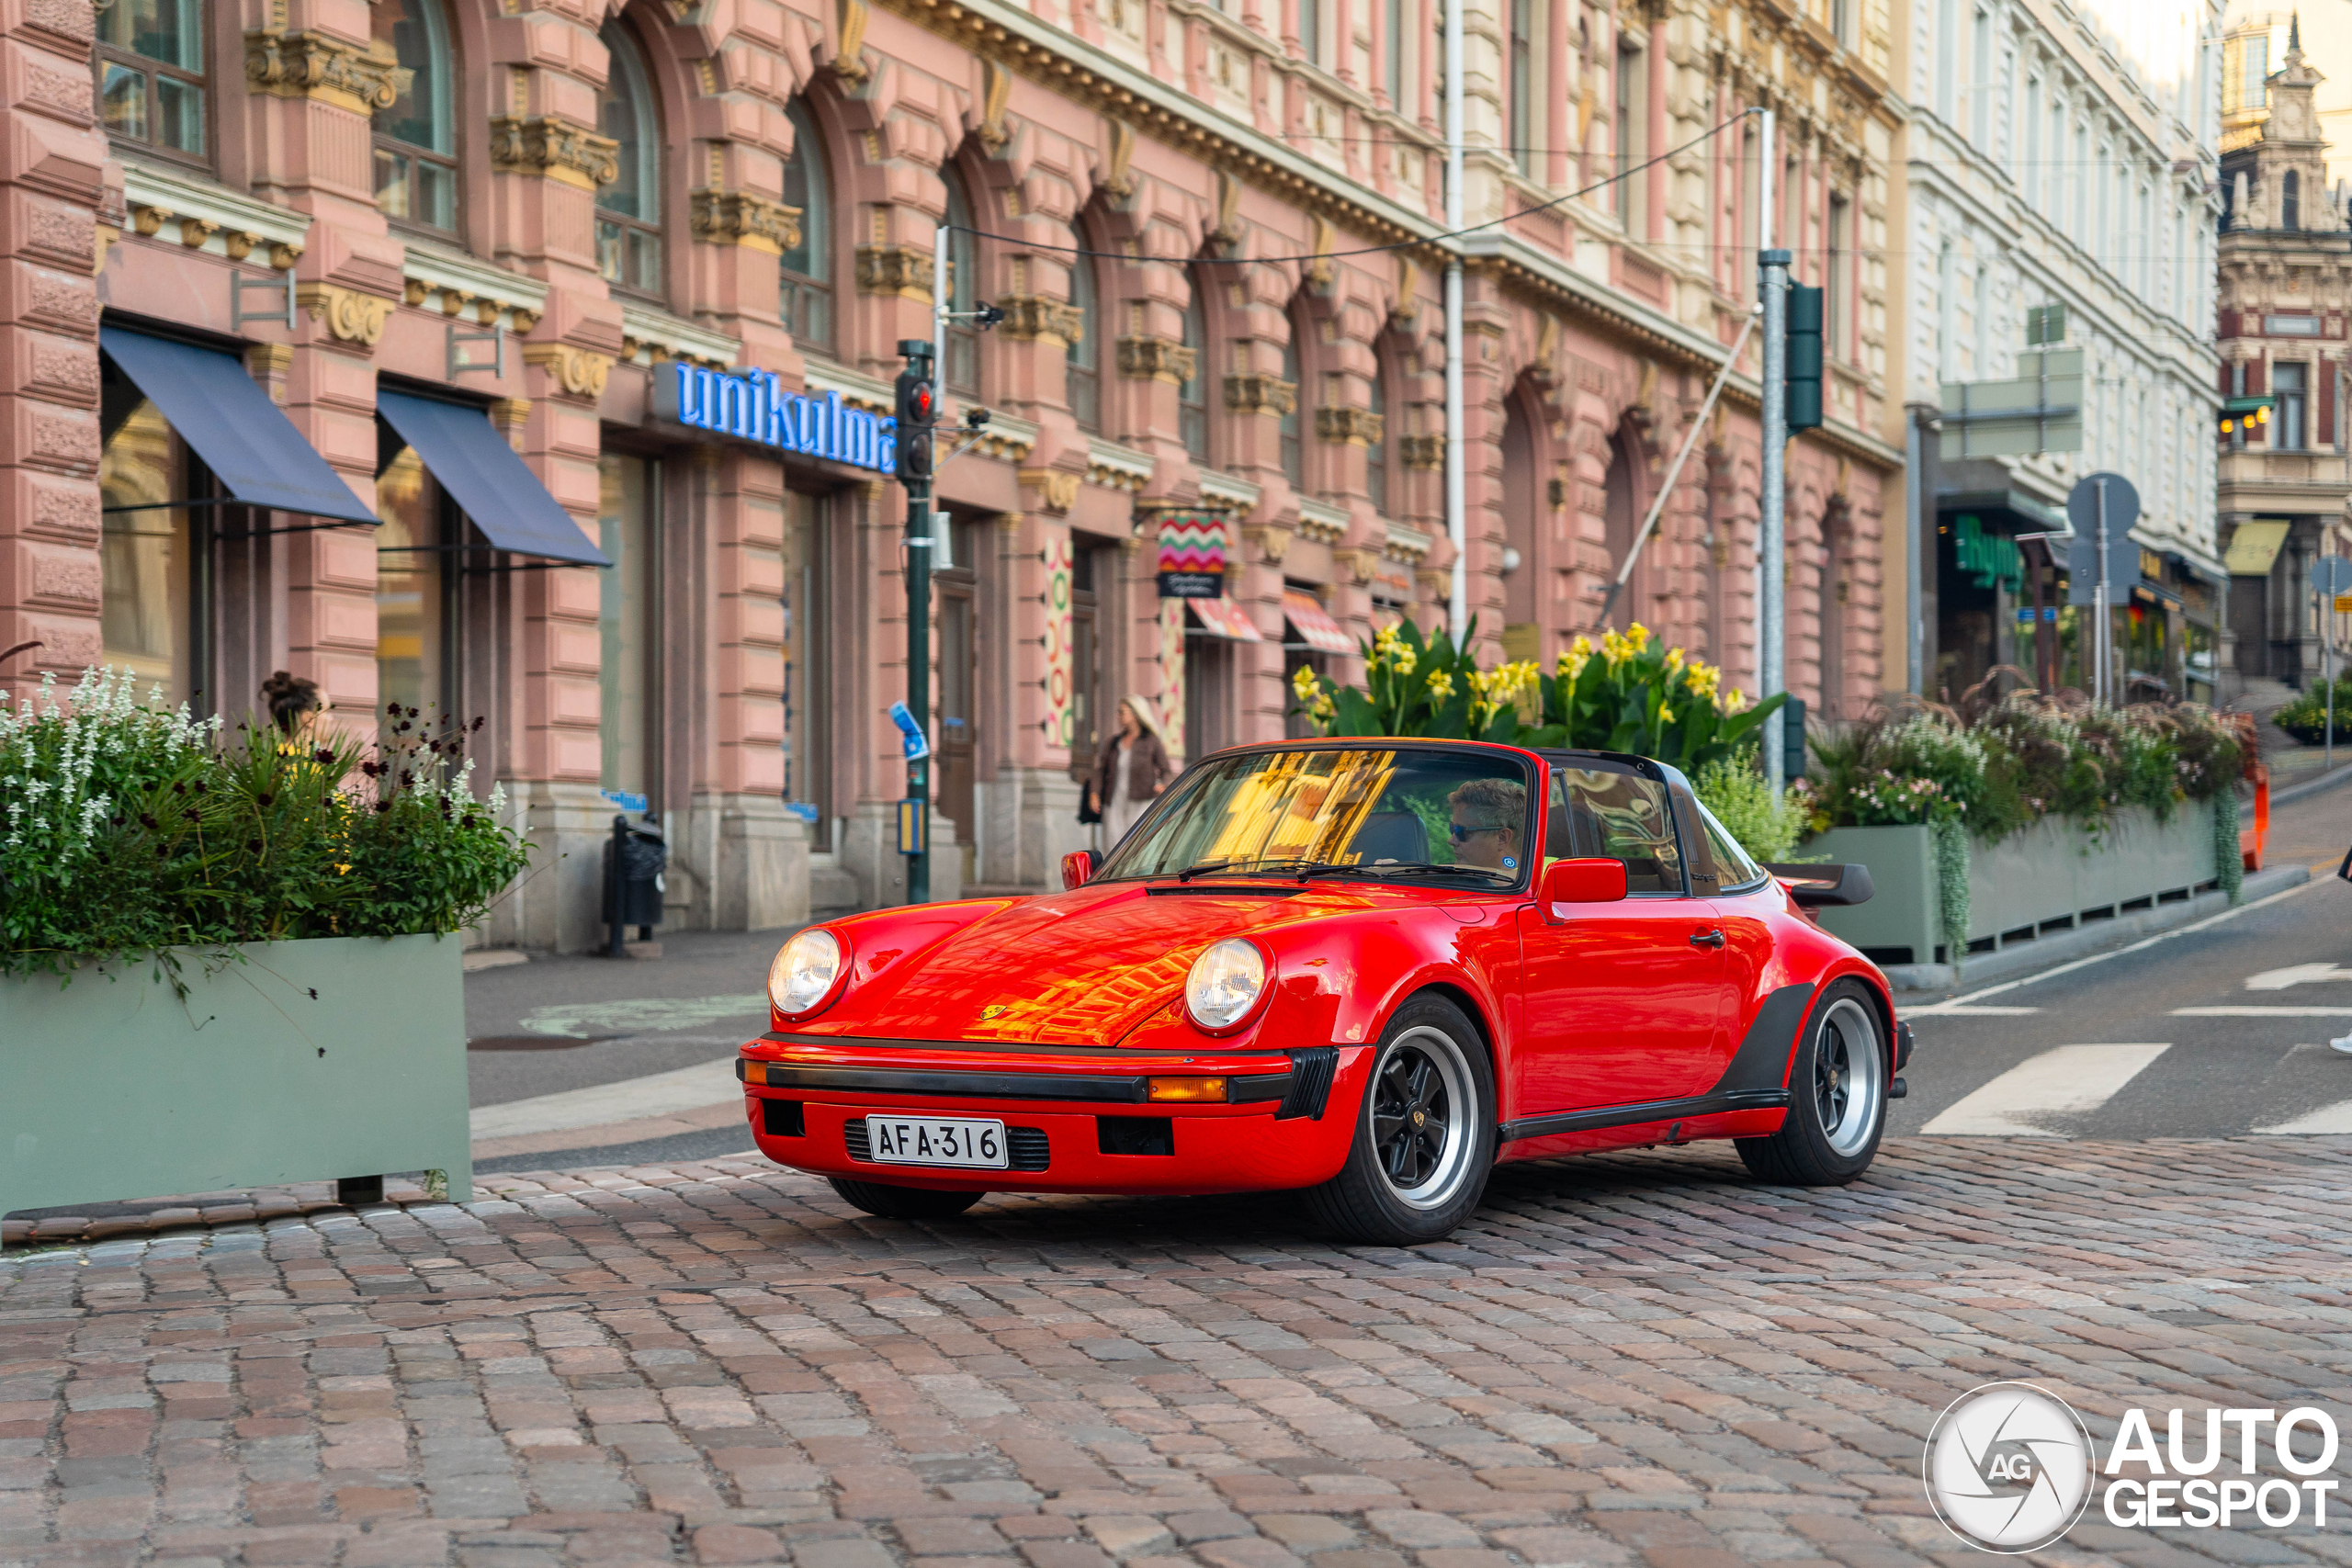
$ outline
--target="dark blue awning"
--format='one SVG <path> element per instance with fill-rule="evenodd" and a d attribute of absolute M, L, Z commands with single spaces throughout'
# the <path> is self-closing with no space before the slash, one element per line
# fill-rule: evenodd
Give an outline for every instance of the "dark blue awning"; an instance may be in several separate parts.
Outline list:
<path fill-rule="evenodd" d="M 101 348 L 162 413 L 172 427 L 238 502 L 298 513 L 373 525 L 379 519 L 306 440 L 234 355 L 112 326 L 101 328 Z"/>
<path fill-rule="evenodd" d="M 611 564 L 490 423 L 482 410 L 379 389 L 377 411 L 401 438 L 415 450 L 420 460 L 492 546 L 509 552 L 571 563 L 601 567 Z"/>

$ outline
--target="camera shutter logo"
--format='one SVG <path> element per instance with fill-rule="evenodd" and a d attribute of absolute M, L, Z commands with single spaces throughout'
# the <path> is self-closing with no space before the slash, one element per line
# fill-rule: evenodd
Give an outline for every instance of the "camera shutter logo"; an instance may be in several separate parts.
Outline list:
<path fill-rule="evenodd" d="M 2091 1497 L 2094 1457 L 2087 1429 L 2073 1410 L 2054 1395 L 2028 1382 L 2002 1382 L 1973 1389 L 1942 1412 L 1928 1438 L 1923 1469 L 1927 1495 L 1940 1521 L 1963 1541 L 1983 1551 L 2007 1554 L 2040 1551 L 2064 1537 L 2082 1516 Z"/>

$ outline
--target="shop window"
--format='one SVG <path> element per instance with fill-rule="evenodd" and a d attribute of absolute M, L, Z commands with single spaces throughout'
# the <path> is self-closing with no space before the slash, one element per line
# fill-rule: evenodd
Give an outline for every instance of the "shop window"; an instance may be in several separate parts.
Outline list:
<path fill-rule="evenodd" d="M 1280 468 L 1294 488 L 1303 488 L 1303 423 L 1306 395 L 1297 344 L 1303 323 L 1293 318 L 1282 352 L 1281 378 L 1293 389 L 1289 405 L 1278 419 Z"/>
<path fill-rule="evenodd" d="M 650 80 L 636 43 L 617 22 L 607 22 L 598 35 L 610 54 L 606 83 L 599 96 L 599 131 L 617 143 L 617 177 L 598 191 L 595 223 L 599 270 L 607 282 L 632 292 L 654 296 L 662 289 L 661 132 Z"/>
<path fill-rule="evenodd" d="M 1389 510 L 1390 482 L 1389 468 L 1391 447 L 1388 433 L 1393 420 L 1383 364 L 1376 354 L 1369 388 L 1369 409 L 1379 421 L 1379 434 L 1368 443 L 1366 450 L 1366 492 L 1375 510 L 1385 513 Z"/>
<path fill-rule="evenodd" d="M 786 494 L 783 595 L 784 779 L 782 793 L 786 807 L 809 825 L 812 847 L 820 852 L 837 849 L 831 773 L 833 704 L 820 699 L 835 679 L 827 633 L 825 498 L 795 490 Z"/>
<path fill-rule="evenodd" d="M 602 784 L 605 789 L 648 795 L 659 809 L 660 761 L 660 463 L 654 459 L 608 451 L 600 457 L 600 547 L 614 566 L 600 573 Z"/>
<path fill-rule="evenodd" d="M 952 170 L 942 170 L 946 194 L 944 220 L 949 229 L 947 251 L 949 270 L 946 291 L 951 314 L 967 315 L 976 309 L 978 268 L 974 215 L 962 178 Z M 946 326 L 944 383 L 950 391 L 977 396 L 978 389 L 978 332 L 968 319 L 949 321 Z"/>
<path fill-rule="evenodd" d="M 109 377 L 105 387 L 109 428 L 103 446 L 99 471 L 103 525 L 101 550 L 101 663 L 129 670 L 143 700 L 153 686 L 161 686 L 167 705 L 195 699 L 199 575 L 191 570 L 193 553 L 202 536 L 187 508 L 162 504 L 188 497 L 193 462 L 159 411 L 127 383 Z"/>
<path fill-rule="evenodd" d="M 194 159 L 208 155 L 203 0 L 116 0 L 96 13 L 98 112 L 110 137 Z"/>
<path fill-rule="evenodd" d="M 1179 386 L 1180 436 L 1186 452 L 1196 460 L 1206 462 L 1210 455 L 1205 389 L 1210 375 L 1204 320 L 1198 294 L 1206 283 L 1199 275 L 1191 277 L 1192 292 L 1184 308 L 1182 323 L 1182 344 L 1193 351 L 1193 371 Z"/>
<path fill-rule="evenodd" d="M 801 103 L 795 100 L 786 111 L 794 130 L 794 152 L 784 167 L 783 201 L 799 211 L 799 242 L 781 256 L 781 312 L 784 324 L 800 349 L 829 352 L 832 345 L 832 267 L 830 191 L 823 148 L 811 117 Z"/>
<path fill-rule="evenodd" d="M 1101 430 L 1100 357 L 1102 350 L 1094 256 L 1080 254 L 1070 257 L 1069 301 L 1076 313 L 1077 332 L 1066 349 L 1066 370 L 1069 402 L 1074 420 L 1083 430 Z M 1081 253 L 1089 248 L 1084 231 L 1073 228 L 1071 245 Z"/>
<path fill-rule="evenodd" d="M 375 0 L 371 9 L 374 39 L 390 46 L 401 65 L 399 95 L 391 106 L 378 112 L 374 119 L 374 186 L 379 208 L 388 217 L 414 225 L 447 231 L 456 230 L 458 173 L 453 99 L 456 74 L 447 20 L 438 0 Z"/>
<path fill-rule="evenodd" d="M 455 715 L 456 580 L 449 550 L 458 519 L 413 449 L 403 446 L 378 476 L 378 610 L 377 664 L 379 714 L 393 705 L 419 710 L 420 723 L 436 729 Z"/>

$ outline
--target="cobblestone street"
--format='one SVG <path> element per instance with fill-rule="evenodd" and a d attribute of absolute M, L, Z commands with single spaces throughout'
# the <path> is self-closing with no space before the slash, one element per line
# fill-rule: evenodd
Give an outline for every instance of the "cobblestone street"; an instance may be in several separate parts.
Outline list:
<path fill-rule="evenodd" d="M 1506 1169 L 1455 1244 L 1412 1252 L 1338 1249 L 1309 1241 L 1264 1201 L 995 1201 L 935 1231 L 854 1216 L 820 1182 L 745 1161 L 571 1178 L 491 1178 L 488 1201 L 308 1215 L 11 1257 L 0 1265 L 0 1562 L 369 1563 L 793 1562 L 803 1568 L 1408 1568 L 1978 1560 L 1931 1517 L 1918 1482 L 1922 1438 L 1945 1404 L 1983 1381 L 2030 1376 L 2075 1404 L 2104 1445 L 2124 1406 L 2345 1404 L 2352 1141 L 2311 1138 L 2120 1144 L 1917 1139 L 1892 1145 L 1863 1184 L 1823 1194 L 1757 1187 L 1723 1146 Z M 2352 1560 L 2326 1531 L 2114 1529 L 2093 1510 L 2053 1559 Z"/>

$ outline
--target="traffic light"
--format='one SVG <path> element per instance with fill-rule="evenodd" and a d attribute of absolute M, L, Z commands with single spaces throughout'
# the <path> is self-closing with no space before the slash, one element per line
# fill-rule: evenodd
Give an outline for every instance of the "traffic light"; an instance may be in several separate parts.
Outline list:
<path fill-rule="evenodd" d="M 1792 282 L 1788 286 L 1785 351 L 1786 396 L 1785 400 L 1787 428 L 1791 434 L 1820 427 L 1823 422 L 1824 297 L 1822 288 Z"/>
<path fill-rule="evenodd" d="M 933 429 L 937 412 L 932 365 L 932 344 L 926 340 L 903 340 L 898 347 L 907 362 L 895 382 L 895 410 L 897 421 L 896 477 L 902 484 L 928 483 L 933 471 Z"/>

